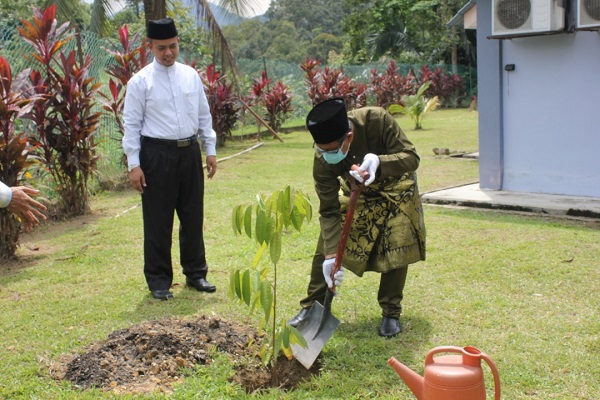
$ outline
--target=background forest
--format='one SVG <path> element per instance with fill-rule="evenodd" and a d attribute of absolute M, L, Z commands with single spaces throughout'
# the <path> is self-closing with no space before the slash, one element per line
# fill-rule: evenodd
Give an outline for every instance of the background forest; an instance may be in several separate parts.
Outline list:
<path fill-rule="evenodd" d="M 259 60 L 266 59 L 300 63 L 308 57 L 317 59 L 324 64 L 347 65 L 378 62 L 383 63 L 392 58 L 399 64 L 443 64 L 475 67 L 474 37 L 454 28 L 447 28 L 446 24 L 465 3 L 460 0 L 272 0 L 265 14 L 249 18 L 240 17 L 232 12 L 251 13 L 253 1 L 225 1 L 219 2 L 232 10 L 209 3 L 213 18 L 213 24 L 207 22 L 206 10 L 201 6 L 209 2 L 201 0 L 121 0 L 86 0 L 92 4 L 79 0 L 22 0 L 18 1 L 0 0 L 0 23 L 5 26 L 30 16 L 32 6 L 44 8 L 56 2 L 59 23 L 68 20 L 85 30 L 90 30 L 102 36 L 117 38 L 117 27 L 128 23 L 131 32 L 143 31 L 144 19 L 154 18 L 144 13 L 145 3 L 151 6 L 156 18 L 162 15 L 155 10 L 162 8 L 162 14 L 168 12 L 176 18 L 182 31 L 182 40 L 189 53 L 210 53 L 205 28 L 218 26 L 230 50 L 237 59 Z"/>

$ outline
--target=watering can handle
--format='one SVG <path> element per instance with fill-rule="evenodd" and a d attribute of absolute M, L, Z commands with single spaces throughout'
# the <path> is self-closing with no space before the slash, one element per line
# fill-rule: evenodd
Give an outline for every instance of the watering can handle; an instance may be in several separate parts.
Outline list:
<path fill-rule="evenodd" d="M 501 391 L 500 386 L 500 382 L 498 369 L 493 361 L 487 354 L 483 353 L 481 353 L 481 358 L 485 360 L 489 367 L 492 372 L 494 379 L 494 383 L 495 391 L 494 400 L 500 400 Z"/>
<path fill-rule="evenodd" d="M 463 348 L 462 347 L 454 346 L 440 346 L 432 349 L 426 354 L 425 363 L 426 366 L 434 363 L 433 357 L 435 354 L 442 353 L 450 352 L 453 353 L 458 353 L 462 354 L 463 350 Z"/>

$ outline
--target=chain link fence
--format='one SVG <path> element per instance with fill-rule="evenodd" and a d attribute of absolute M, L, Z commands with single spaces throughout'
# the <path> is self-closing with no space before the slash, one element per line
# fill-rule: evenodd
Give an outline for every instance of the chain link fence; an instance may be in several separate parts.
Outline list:
<path fill-rule="evenodd" d="M 259 77 L 263 70 L 267 70 L 269 77 L 275 80 L 304 80 L 304 71 L 302 71 L 299 64 L 272 60 L 259 60 L 239 59 L 237 61 L 240 71 L 245 75 L 252 77 Z M 345 65 L 340 67 L 346 75 L 361 83 L 368 83 L 371 75 L 371 70 L 376 70 L 380 73 L 385 73 L 389 63 L 369 63 L 371 64 L 351 65 Z M 431 64 L 426 66 L 433 70 L 439 68 L 445 73 L 453 74 L 455 73 L 464 78 L 471 72 L 462 65 L 453 66 L 446 64 Z M 424 64 L 397 64 L 396 65 L 400 74 L 405 75 L 411 70 L 418 72 Z M 467 83 L 466 89 L 469 93 L 474 89 Z M 327 67 L 325 64 L 318 67 L 323 68 Z"/>
<path fill-rule="evenodd" d="M 267 70 L 267 75 L 274 82 L 280 81 L 290 87 L 295 96 L 293 102 L 296 116 L 305 116 L 310 109 L 311 103 L 306 92 L 305 74 L 298 64 L 272 60 L 260 60 L 238 59 L 237 63 L 242 76 L 251 79 L 260 77 L 263 70 Z M 454 66 L 446 64 L 427 65 L 432 71 L 439 68 L 445 73 L 459 75 L 463 80 L 466 104 L 476 92 L 476 70 L 465 67 L 461 65 Z M 357 65 L 346 65 L 339 67 L 333 66 L 329 68 L 341 68 L 344 74 L 350 78 L 360 83 L 369 84 L 371 76 L 371 71 L 375 70 L 380 74 L 385 73 L 390 63 L 372 63 Z M 405 77 L 411 70 L 417 74 L 424 64 L 396 64 L 399 73 Z M 319 69 L 324 69 L 328 65 L 319 65 Z"/>
<path fill-rule="evenodd" d="M 74 50 L 79 55 L 90 56 L 91 60 L 90 75 L 98 82 L 105 83 L 109 81 L 105 69 L 112 61 L 112 56 L 105 50 L 111 46 L 109 42 L 88 31 L 81 31 L 79 35 L 76 29 L 71 29 L 74 37 L 66 43 L 61 50 L 67 54 Z M 27 68 L 39 68 L 40 64 L 31 55 L 34 50 L 31 45 L 22 39 L 17 29 L 20 25 L 16 25 L 0 27 L 0 56 L 4 57 L 9 63 L 14 77 Z M 98 130 L 95 135 L 97 149 L 101 157 L 100 162 L 101 170 L 116 170 L 121 168 L 120 163 L 122 153 L 121 144 L 121 135 L 113 118 L 103 112 L 101 103 L 98 98 L 96 105 L 97 110 L 103 113 Z M 100 91 L 106 91 L 108 87 L 104 84 Z M 77 48 L 81 46 L 81 52 Z"/>
<path fill-rule="evenodd" d="M 268 77 L 275 82 L 280 81 L 288 86 L 294 95 L 293 103 L 296 117 L 304 117 L 310 109 L 310 101 L 306 93 L 306 87 L 305 76 L 299 64 L 272 60 L 257 60 L 237 59 L 243 87 L 250 88 L 252 79 L 260 77 L 263 70 L 267 71 Z M 105 50 L 112 47 L 110 42 L 88 31 L 82 31 L 79 35 L 74 28 L 71 32 L 76 35 L 64 46 L 67 53 L 74 49 L 77 53 L 80 45 L 83 55 L 91 57 L 92 63 L 90 70 L 90 75 L 103 85 L 100 91 L 107 91 L 107 84 L 109 76 L 104 69 L 113 62 L 112 56 Z M 96 134 L 96 141 L 101 158 L 100 163 L 102 168 L 108 175 L 113 171 L 122 170 L 121 161 L 123 156 L 121 146 L 121 135 L 112 116 L 103 114 L 99 128 Z M 30 44 L 24 41 L 19 35 L 16 25 L 0 27 L 0 56 L 4 57 L 10 64 L 14 76 L 28 67 L 36 68 L 40 65 L 29 56 L 33 50 Z M 361 83 L 368 83 L 373 69 L 385 74 L 388 64 L 380 64 L 349 65 L 341 67 L 345 75 Z M 448 73 L 456 73 L 462 77 L 465 84 L 466 94 L 470 97 L 476 90 L 474 79 L 475 71 L 466 70 L 460 65 L 457 70 L 448 65 L 427 65 L 432 69 L 439 68 Z M 402 75 L 406 75 L 410 69 L 418 72 L 422 65 L 396 64 Z M 98 110 L 103 111 L 99 98 L 97 104 Z M 319 68 L 326 68 L 324 64 Z"/>

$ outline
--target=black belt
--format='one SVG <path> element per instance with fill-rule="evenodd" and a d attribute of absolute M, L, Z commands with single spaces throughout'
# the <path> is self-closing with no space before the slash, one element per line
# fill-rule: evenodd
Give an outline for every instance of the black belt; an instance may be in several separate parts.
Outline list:
<path fill-rule="evenodd" d="M 146 141 L 152 143 L 163 145 L 171 147 L 184 148 L 189 146 L 197 142 L 197 136 L 192 136 L 188 138 L 175 140 L 163 139 L 153 138 L 151 137 L 141 136 L 141 141 Z"/>

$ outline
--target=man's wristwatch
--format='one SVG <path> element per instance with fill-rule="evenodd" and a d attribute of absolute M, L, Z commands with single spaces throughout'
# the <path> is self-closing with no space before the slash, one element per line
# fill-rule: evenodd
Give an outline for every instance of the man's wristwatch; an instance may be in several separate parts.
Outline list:
<path fill-rule="evenodd" d="M 134 164 L 129 166 L 128 167 L 128 172 L 130 172 L 134 169 L 140 166 L 138 164 Z"/>

